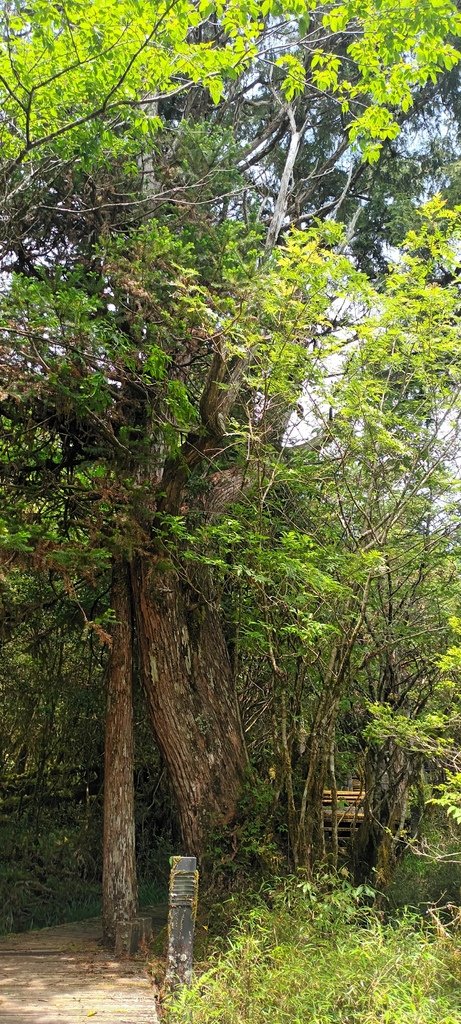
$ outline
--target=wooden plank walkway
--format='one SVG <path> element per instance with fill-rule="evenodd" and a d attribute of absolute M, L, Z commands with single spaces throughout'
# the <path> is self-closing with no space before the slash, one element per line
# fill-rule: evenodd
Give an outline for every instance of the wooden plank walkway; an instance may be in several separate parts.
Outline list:
<path fill-rule="evenodd" d="M 90 921 L 9 936 L 0 939 L 0 1024 L 81 1024 L 93 1021 L 97 1024 L 158 1024 L 154 989 L 143 957 L 118 962 L 100 947 L 101 930 L 99 921 Z"/>
<path fill-rule="evenodd" d="M 364 810 L 363 806 L 365 795 L 359 785 L 357 788 L 337 790 L 336 796 L 337 804 L 337 823 L 338 837 L 343 840 L 350 838 L 353 830 L 357 828 L 364 819 Z M 332 792 L 329 788 L 323 791 L 323 806 L 324 826 L 327 836 L 332 830 L 332 820 L 333 816 L 332 803 Z"/>

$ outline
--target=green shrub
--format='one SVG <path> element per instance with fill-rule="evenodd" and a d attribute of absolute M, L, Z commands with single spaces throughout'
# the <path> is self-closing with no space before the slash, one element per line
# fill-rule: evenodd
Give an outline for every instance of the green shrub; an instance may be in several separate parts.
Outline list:
<path fill-rule="evenodd" d="M 183 989 L 169 1001 L 166 1012 L 168 1024 L 346 1024 L 461 1024 L 461 990 L 460 957 L 454 941 L 443 940 L 422 927 L 417 919 L 407 916 L 394 923 L 384 923 L 379 915 L 364 904 L 371 892 L 363 887 L 355 888 L 344 878 L 314 885 L 292 881 L 277 893 L 266 892 L 263 899 L 232 932 L 223 951 L 217 953 L 190 989 Z"/>
<path fill-rule="evenodd" d="M 448 852 L 446 861 L 434 861 L 409 852 L 398 866 L 386 894 L 389 908 L 392 912 L 408 906 L 424 913 L 430 905 L 441 905 L 449 903 L 459 903 L 461 899 L 461 864 L 450 861 Z M 453 850 L 453 855 L 459 854 L 459 843 L 457 850 Z"/>
<path fill-rule="evenodd" d="M 97 808 L 90 819 L 80 807 L 66 807 L 65 811 L 56 808 L 43 818 L 43 824 L 39 833 L 35 833 L 27 820 L 9 823 L 0 822 L 0 934 L 39 928 L 98 916 L 101 911 L 100 817 Z M 158 869 L 139 880 L 139 895 L 141 907 L 166 901 L 167 873 L 160 874 Z M 165 851 L 159 850 L 159 860 L 167 861 Z"/>
<path fill-rule="evenodd" d="M 67 807 L 65 815 L 55 810 L 46 815 L 40 833 L 35 833 L 27 822 L 2 823 L 0 827 L 0 933 L 42 927 L 61 922 L 88 918 L 98 913 L 100 900 L 99 866 L 94 855 L 94 824 L 92 819 L 83 821 L 77 810 Z"/>
<path fill-rule="evenodd" d="M 392 912 L 405 907 L 412 907 L 424 913 L 429 905 L 459 904 L 461 900 L 461 861 L 459 852 L 461 847 L 461 829 L 456 823 L 448 822 L 444 815 L 432 813 L 426 820 L 422 837 L 418 844 L 421 849 L 420 853 L 409 851 L 399 862 L 390 885 L 386 891 L 387 904 Z"/>

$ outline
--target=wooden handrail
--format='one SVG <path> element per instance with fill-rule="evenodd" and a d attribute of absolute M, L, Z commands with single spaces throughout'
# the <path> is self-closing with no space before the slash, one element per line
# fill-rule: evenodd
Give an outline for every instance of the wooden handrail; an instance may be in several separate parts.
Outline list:
<path fill-rule="evenodd" d="M 351 833 L 354 826 L 364 820 L 365 814 L 363 807 L 365 795 L 363 789 L 362 788 L 336 790 L 336 826 L 338 833 L 343 839 Z M 323 805 L 324 827 L 327 832 L 331 832 L 333 824 L 332 793 L 331 789 L 324 789 L 323 794 Z"/>

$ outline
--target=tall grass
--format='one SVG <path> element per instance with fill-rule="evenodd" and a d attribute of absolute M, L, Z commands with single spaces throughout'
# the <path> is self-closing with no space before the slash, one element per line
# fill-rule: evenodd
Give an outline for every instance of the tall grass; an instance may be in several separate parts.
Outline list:
<path fill-rule="evenodd" d="M 369 894 L 341 879 L 333 883 L 314 885 L 292 882 L 277 893 L 266 892 L 264 899 L 234 928 L 223 949 L 215 951 L 209 964 L 190 989 L 183 989 L 170 1000 L 166 1012 L 168 1024 L 347 1024 L 461 1024 L 461 952 L 454 938 L 442 938 L 422 925 L 420 920 L 406 916 L 393 923 L 384 923 L 379 914 L 363 905 Z"/>

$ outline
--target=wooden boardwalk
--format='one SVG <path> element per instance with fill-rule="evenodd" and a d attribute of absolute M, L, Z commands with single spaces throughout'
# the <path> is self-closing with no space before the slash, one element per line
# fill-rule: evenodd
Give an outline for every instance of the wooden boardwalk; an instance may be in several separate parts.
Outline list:
<path fill-rule="evenodd" d="M 365 794 L 358 784 L 355 788 L 336 790 L 336 825 L 339 839 L 345 841 L 350 838 L 354 830 L 358 828 L 364 819 L 364 802 Z M 325 789 L 323 795 L 323 807 L 324 825 L 327 836 L 332 833 L 332 820 L 333 816 L 332 801 L 332 793 L 331 789 Z"/>
<path fill-rule="evenodd" d="M 97 920 L 8 936 L 0 940 L 0 1024 L 81 1024 L 93 1021 L 97 1024 L 158 1024 L 154 989 L 143 957 L 118 962 L 100 947 L 101 928 Z"/>

